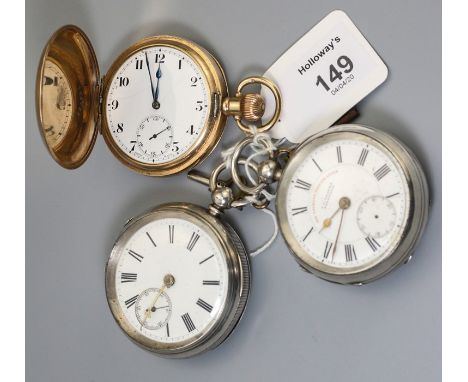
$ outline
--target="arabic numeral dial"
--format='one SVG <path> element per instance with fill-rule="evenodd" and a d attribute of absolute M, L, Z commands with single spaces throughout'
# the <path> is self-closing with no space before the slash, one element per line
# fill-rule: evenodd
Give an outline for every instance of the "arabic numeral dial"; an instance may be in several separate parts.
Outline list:
<path fill-rule="evenodd" d="M 183 51 L 172 47 L 164 46 L 153 46 L 138 51 L 130 55 L 109 75 L 111 79 L 105 97 L 105 105 L 106 139 L 119 155 L 127 160 L 146 166 L 158 166 L 176 161 L 192 149 L 207 123 L 210 103 L 209 87 L 203 72 L 197 61 Z"/>

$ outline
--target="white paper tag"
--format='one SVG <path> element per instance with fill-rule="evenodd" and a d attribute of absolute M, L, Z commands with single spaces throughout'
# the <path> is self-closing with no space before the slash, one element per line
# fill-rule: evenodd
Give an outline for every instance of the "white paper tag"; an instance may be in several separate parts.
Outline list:
<path fill-rule="evenodd" d="M 342 10 L 335 10 L 324 18 L 281 56 L 263 75 L 272 80 L 279 86 L 282 96 L 282 108 L 280 119 L 270 132 L 275 139 L 285 137 L 292 142 L 299 142 L 311 135 L 329 127 L 350 109 L 382 83 L 388 77 L 388 68 L 347 15 Z M 261 89 L 267 105 L 274 105 L 273 95 L 267 90 Z M 273 111 L 268 107 L 263 120 L 268 120 Z"/>

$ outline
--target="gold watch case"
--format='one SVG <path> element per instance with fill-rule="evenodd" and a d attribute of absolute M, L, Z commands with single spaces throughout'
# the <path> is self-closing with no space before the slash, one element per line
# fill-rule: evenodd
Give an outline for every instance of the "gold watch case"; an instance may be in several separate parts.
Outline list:
<path fill-rule="evenodd" d="M 77 27 L 69 25 L 61 28 L 53 34 L 44 48 L 38 69 L 36 83 L 36 112 L 41 135 L 46 146 L 54 160 L 64 168 L 73 169 L 82 165 L 88 157 L 96 141 L 99 116 L 99 69 L 92 45 L 84 33 Z M 53 114 L 54 105 L 47 105 L 56 101 L 45 96 L 44 88 L 46 80 L 45 67 L 51 63 L 61 72 L 71 97 L 71 117 L 65 125 L 61 127 L 63 134 L 59 144 L 52 144 L 47 138 L 47 126 L 44 113 L 45 109 L 49 109 L 49 114 Z M 60 120 L 59 111 L 57 108 L 55 120 Z"/>
<path fill-rule="evenodd" d="M 178 37 L 164 35 L 144 38 L 128 48 L 116 59 L 105 76 L 101 80 L 97 60 L 91 42 L 80 28 L 73 25 L 67 25 L 56 31 L 45 46 L 39 65 L 36 83 L 36 108 L 39 127 L 45 144 L 54 160 L 60 165 L 68 169 L 73 169 L 82 165 L 88 157 L 95 143 L 98 131 L 100 131 L 112 153 L 127 167 L 139 173 L 150 176 L 163 176 L 178 173 L 195 166 L 210 154 L 220 140 L 225 124 L 227 115 L 235 115 L 238 124 L 243 115 L 248 116 L 255 110 L 254 119 L 259 119 L 263 113 L 264 105 L 255 109 L 249 108 L 248 101 L 244 101 L 239 90 L 234 98 L 229 99 L 226 77 L 222 68 L 216 59 L 207 51 L 191 41 Z M 205 76 L 210 98 L 207 121 L 197 140 L 186 153 L 172 161 L 158 164 L 146 164 L 135 160 L 120 149 L 112 137 L 106 117 L 105 107 L 111 81 L 120 67 L 130 56 L 143 49 L 156 46 L 172 47 L 181 51 L 193 59 Z M 53 62 L 61 71 L 70 87 L 72 115 L 66 126 L 60 126 L 63 133 L 59 144 L 52 145 L 46 137 L 46 126 L 43 113 L 46 102 L 56 102 L 53 100 L 44 98 L 44 69 L 48 62 Z M 242 110 L 223 109 L 223 101 L 226 105 L 230 99 L 242 105 Z M 255 99 L 250 102 L 258 104 L 259 100 Z M 49 109 L 53 109 L 53 104 Z"/>

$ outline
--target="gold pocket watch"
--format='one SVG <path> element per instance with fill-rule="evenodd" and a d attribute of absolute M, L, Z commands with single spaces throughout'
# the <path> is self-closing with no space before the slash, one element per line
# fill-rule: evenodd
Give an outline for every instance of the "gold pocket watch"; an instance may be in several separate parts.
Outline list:
<path fill-rule="evenodd" d="M 94 145 L 99 130 L 112 153 L 127 167 L 144 175 L 155 176 L 171 175 L 193 167 L 211 153 L 221 137 L 228 115 L 234 116 L 240 128 L 247 131 L 243 121 L 252 122 L 260 119 L 264 111 L 263 98 L 258 94 L 241 92 L 248 85 L 258 82 L 269 87 L 270 81 L 261 78 L 253 77 L 243 80 L 238 86 L 235 97 L 229 98 L 226 77 L 218 61 L 205 49 L 186 39 L 172 36 L 156 36 L 142 39 L 123 52 L 113 63 L 105 76 L 100 78 L 97 60 L 91 43 L 82 30 L 70 24 L 57 30 L 47 43 L 41 58 L 36 83 L 36 108 L 40 130 L 51 156 L 62 166 L 69 169 L 77 168 L 87 159 Z M 274 124 L 279 114 L 277 103 L 275 116 L 260 129 L 267 128 Z M 276 101 L 279 96 L 274 94 Z"/>

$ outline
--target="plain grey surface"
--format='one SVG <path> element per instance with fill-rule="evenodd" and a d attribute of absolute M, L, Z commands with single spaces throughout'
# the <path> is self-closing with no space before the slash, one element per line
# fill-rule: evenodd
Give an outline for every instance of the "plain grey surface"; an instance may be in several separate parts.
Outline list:
<path fill-rule="evenodd" d="M 116 1 L 28 0 L 26 4 L 26 374 L 28 381 L 174 381 L 303 380 L 326 381 L 439 381 L 441 376 L 441 5 L 439 1 L 268 1 Z M 82 168 L 72 171 L 63 170 L 48 155 L 37 130 L 34 106 L 34 88 L 36 67 L 43 46 L 52 32 L 63 24 L 73 23 L 84 29 L 93 42 L 103 74 L 121 51 L 142 37 L 157 34 L 181 35 L 202 44 L 219 58 L 225 68 L 232 89 L 243 76 L 261 73 L 294 42 L 333 9 L 342 9 L 350 16 L 389 66 L 390 76 L 385 84 L 360 104 L 361 117 L 356 121 L 393 133 L 413 149 L 426 169 L 432 191 L 432 210 L 427 230 L 412 262 L 374 283 L 363 287 L 347 287 L 331 284 L 301 271 L 288 252 L 280 237 L 268 251 L 253 260 L 253 284 L 251 297 L 244 318 L 230 339 L 214 351 L 189 360 L 166 360 L 140 349 L 126 338 L 114 322 L 105 300 L 104 269 L 106 260 L 115 238 L 127 219 L 159 203 L 180 200 L 206 205 L 210 197 L 203 187 L 188 182 L 184 174 L 169 178 L 153 179 L 128 171 L 112 155 L 100 136 L 91 156 Z M 253 209 L 228 213 L 249 248 L 253 248 L 266 238 L 271 229 L 268 218 Z M 219 149 L 242 136 L 231 120 L 219 148 L 202 167 L 206 169 L 218 158 Z"/>

